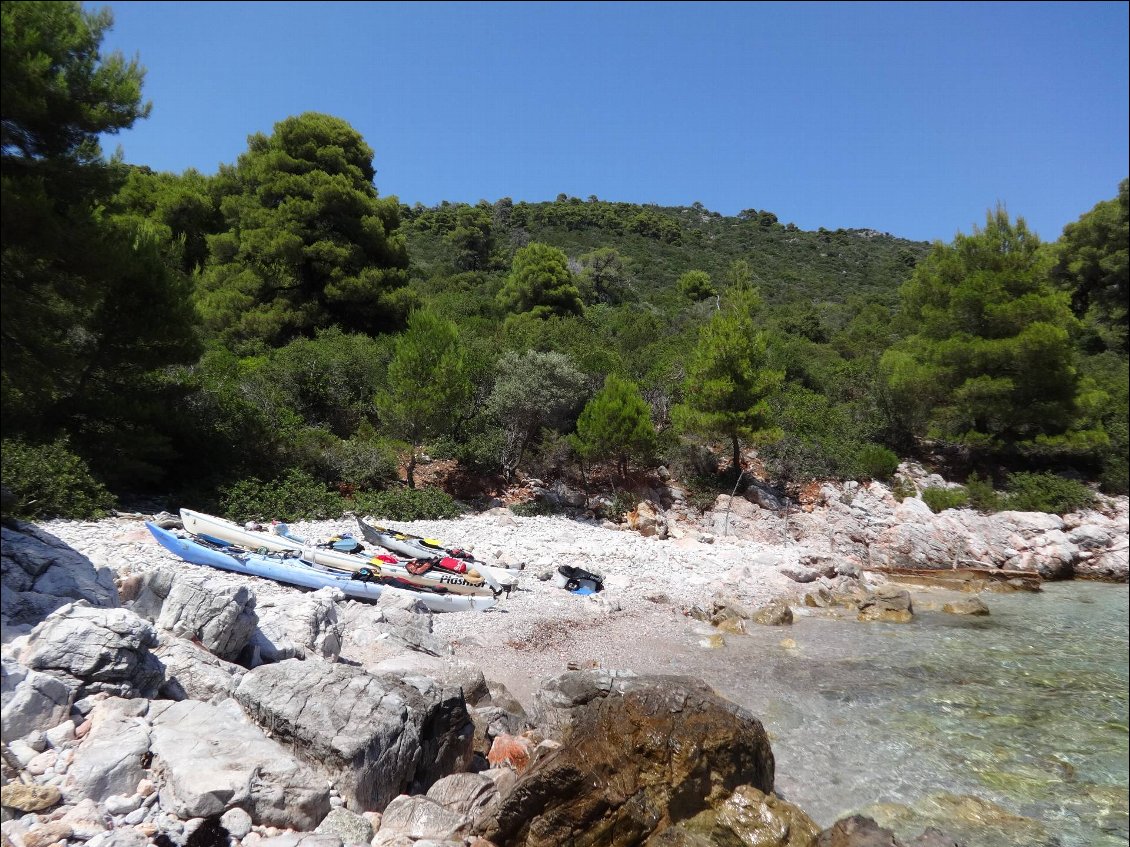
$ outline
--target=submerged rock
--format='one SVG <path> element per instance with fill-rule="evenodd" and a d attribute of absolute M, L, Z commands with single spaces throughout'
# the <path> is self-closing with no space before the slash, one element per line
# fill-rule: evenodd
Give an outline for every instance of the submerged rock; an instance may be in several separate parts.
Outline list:
<path fill-rule="evenodd" d="M 981 616 L 987 616 L 991 614 L 988 606 L 983 601 L 976 597 L 970 597 L 944 604 L 942 610 L 947 613 L 958 615 Z"/>

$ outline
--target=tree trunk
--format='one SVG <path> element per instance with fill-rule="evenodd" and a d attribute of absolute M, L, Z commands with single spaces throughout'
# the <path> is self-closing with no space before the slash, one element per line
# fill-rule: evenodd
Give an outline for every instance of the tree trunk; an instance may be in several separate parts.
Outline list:
<path fill-rule="evenodd" d="M 416 464 L 416 456 L 414 445 L 410 452 L 410 456 L 406 468 L 406 478 L 409 488 L 415 489 L 414 471 Z"/>
<path fill-rule="evenodd" d="M 733 466 L 735 474 L 740 474 L 742 471 L 740 449 L 740 442 L 737 435 L 732 435 L 733 453 Z"/>

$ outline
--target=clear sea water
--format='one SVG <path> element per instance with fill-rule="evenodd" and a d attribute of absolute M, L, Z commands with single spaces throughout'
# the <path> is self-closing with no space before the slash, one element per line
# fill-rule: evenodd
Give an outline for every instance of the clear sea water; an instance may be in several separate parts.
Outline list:
<path fill-rule="evenodd" d="M 697 675 L 761 719 L 770 735 L 776 759 L 777 791 L 826 826 L 850 812 L 867 812 L 908 840 L 932 824 L 965 838 L 970 847 L 1048 846 L 1099 847 L 1128 844 L 1128 587 L 1072 581 L 1047 585 L 1042 593 L 982 594 L 992 615 L 976 618 L 941 613 L 941 603 L 958 595 L 916 594 L 916 619 L 911 625 L 879 624 L 801 615 L 791 627 L 758 627 L 749 636 L 726 636 L 724 647 L 673 658 L 678 663 L 694 661 Z"/>

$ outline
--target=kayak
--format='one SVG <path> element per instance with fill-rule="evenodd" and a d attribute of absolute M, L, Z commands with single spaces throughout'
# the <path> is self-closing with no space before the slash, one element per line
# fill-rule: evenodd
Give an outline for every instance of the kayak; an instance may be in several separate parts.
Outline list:
<path fill-rule="evenodd" d="M 447 548 L 438 540 L 414 535 L 397 530 L 369 524 L 358 516 L 354 516 L 365 541 L 402 556 L 418 558 L 445 556 L 463 561 L 483 574 L 485 579 L 505 590 L 512 589 L 517 582 L 517 576 L 505 568 L 486 565 L 471 554 L 458 548 Z"/>
<path fill-rule="evenodd" d="M 255 552 L 222 542 L 211 544 L 180 537 L 147 521 L 146 526 L 161 546 L 189 563 L 262 578 L 310 589 L 333 587 L 356 599 L 375 600 L 385 593 L 393 593 L 420 601 L 433 612 L 485 610 L 496 603 L 495 597 L 470 596 L 441 591 L 429 591 L 405 587 L 398 576 L 388 574 L 379 568 L 371 568 L 364 572 L 348 573 L 304 561 L 292 551 L 280 552 Z"/>
<path fill-rule="evenodd" d="M 473 568 L 461 573 L 443 566 L 442 558 L 435 561 L 401 561 L 391 556 L 370 556 L 348 553 L 316 545 L 290 535 L 248 529 L 225 519 L 182 508 L 180 513 L 184 529 L 191 534 L 210 541 L 215 540 L 237 545 L 248 550 L 271 553 L 297 552 L 306 561 L 336 570 L 354 573 L 364 569 L 380 568 L 382 573 L 393 575 L 418 588 L 438 588 L 457 594 L 492 597 L 504 590 L 500 584 L 494 584 Z"/>

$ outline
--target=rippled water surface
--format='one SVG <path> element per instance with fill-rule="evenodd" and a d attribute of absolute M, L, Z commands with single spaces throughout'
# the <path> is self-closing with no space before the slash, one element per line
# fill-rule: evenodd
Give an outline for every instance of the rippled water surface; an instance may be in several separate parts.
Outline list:
<path fill-rule="evenodd" d="M 1039 844 L 1085 847 L 1128 844 L 1128 588 L 1088 583 L 1059 583 L 1038 594 L 985 594 L 992 615 L 980 619 L 937 612 L 945 595 L 917 595 L 916 621 L 908 625 L 876 624 L 803 616 L 791 627 L 759 627 L 747 637 L 726 637 L 726 647 L 697 654 L 698 672 L 721 693 L 751 710 L 769 730 L 777 762 L 777 790 L 826 826 L 845 814 L 865 810 L 910 839 L 928 825 L 944 826 L 960 836 L 967 817 L 984 818 L 985 808 L 952 796 L 972 795 L 1035 824 L 987 815 L 998 828 L 969 825 L 980 834 L 969 846 Z"/>

